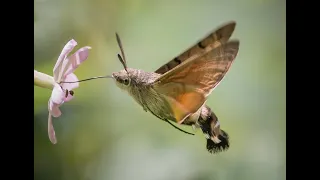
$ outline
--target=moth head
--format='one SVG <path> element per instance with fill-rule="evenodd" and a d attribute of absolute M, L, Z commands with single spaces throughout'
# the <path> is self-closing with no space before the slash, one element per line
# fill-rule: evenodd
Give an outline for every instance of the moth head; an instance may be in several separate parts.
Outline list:
<path fill-rule="evenodd" d="M 125 89 L 129 87 L 131 83 L 131 81 L 130 74 L 131 70 L 130 68 L 128 69 L 124 69 L 118 72 L 117 72 L 112 73 L 112 75 L 115 81 L 117 86 L 122 89 Z"/>

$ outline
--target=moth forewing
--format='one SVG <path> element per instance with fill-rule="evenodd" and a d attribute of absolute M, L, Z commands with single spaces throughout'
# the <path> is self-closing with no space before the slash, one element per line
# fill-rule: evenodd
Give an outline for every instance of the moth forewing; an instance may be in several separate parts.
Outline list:
<path fill-rule="evenodd" d="M 236 22 L 232 21 L 228 23 L 227 23 L 219 28 L 218 28 L 204 38 L 188 49 L 162 66 L 158 69 L 155 72 L 159 74 L 163 74 L 172 69 L 178 65 L 191 58 L 191 56 L 195 55 L 200 55 L 206 52 L 205 48 L 210 47 L 210 49 L 213 49 L 227 42 L 231 36 L 235 28 L 236 24 Z"/>
<path fill-rule="evenodd" d="M 213 79 L 209 84 L 211 85 L 210 90 L 206 93 L 206 97 L 210 95 L 213 90 L 219 85 L 229 70 L 235 59 L 237 55 L 239 50 L 239 46 L 240 42 L 237 40 L 232 40 L 225 44 L 223 49 L 218 48 L 213 50 L 213 55 L 216 51 L 216 58 L 215 56 L 216 61 L 213 62 L 217 62 L 211 65 L 215 68 L 213 68 L 213 72 L 208 74 L 210 75 L 208 76 L 213 75 Z M 208 56 L 210 56 L 210 52 L 209 51 Z"/>
<path fill-rule="evenodd" d="M 222 79 L 230 67 L 237 54 L 240 41 L 234 40 L 213 49 L 210 46 L 206 47 L 206 53 L 199 55 L 194 55 L 178 66 L 167 72 L 158 78 L 153 85 L 156 91 L 161 93 L 170 105 L 177 122 L 180 123 L 191 114 L 195 113 L 205 102 L 208 96 L 212 91 L 212 90 Z"/>
<path fill-rule="evenodd" d="M 193 85 L 199 81 L 196 80 L 202 79 L 211 80 L 210 84 L 216 85 L 216 83 L 220 82 L 229 69 L 233 62 L 238 52 L 239 46 L 239 40 L 233 40 L 217 48 L 213 49 L 209 47 L 206 48 L 206 53 L 198 55 L 194 55 L 179 65 L 162 75 L 154 81 L 153 86 L 156 87 L 161 86 L 167 83 L 178 81 Z M 213 79 L 219 75 L 220 78 Z M 201 85 L 206 86 L 207 82 Z"/>

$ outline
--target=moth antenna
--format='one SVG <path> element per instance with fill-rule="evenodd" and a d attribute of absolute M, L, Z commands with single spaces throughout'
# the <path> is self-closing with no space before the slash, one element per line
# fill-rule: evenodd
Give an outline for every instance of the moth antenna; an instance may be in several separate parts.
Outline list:
<path fill-rule="evenodd" d="M 190 135 L 195 135 L 195 134 L 185 131 L 176 126 L 166 119 L 165 121 L 175 128 L 182 132 L 183 132 Z"/>
<path fill-rule="evenodd" d="M 118 54 L 119 61 L 121 62 L 123 66 L 127 73 L 128 73 L 126 64 L 122 58 L 120 54 Z"/>
<path fill-rule="evenodd" d="M 87 81 L 95 79 L 106 78 L 113 78 L 113 76 L 106 75 L 108 76 L 101 76 L 93 77 L 81 80 L 70 82 L 65 82 L 63 81 L 59 83 L 75 83 L 80 82 Z"/>
<path fill-rule="evenodd" d="M 123 65 L 125 70 L 128 72 L 127 69 L 127 65 L 125 56 L 124 51 L 121 40 L 117 32 L 116 35 L 117 42 L 121 52 L 121 55 L 118 54 L 118 57 L 120 61 Z"/>

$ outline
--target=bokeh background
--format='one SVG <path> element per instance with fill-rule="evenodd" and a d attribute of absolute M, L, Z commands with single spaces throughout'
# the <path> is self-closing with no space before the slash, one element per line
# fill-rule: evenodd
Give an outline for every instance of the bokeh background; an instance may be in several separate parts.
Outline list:
<path fill-rule="evenodd" d="M 35 0 L 34 37 L 34 66 L 36 70 L 52 75 L 52 69 L 64 45 L 73 37 L 78 43 L 76 49 L 88 45 L 92 47 L 89 57 L 75 72 L 79 79 L 108 74 L 123 69 L 116 55 L 119 51 L 115 37 L 115 32 L 119 33 L 123 43 L 129 67 L 153 71 L 192 45 L 207 34 L 222 24 L 233 19 L 238 23 L 232 37 L 240 40 L 240 50 L 235 62 L 224 79 L 211 95 L 207 103 L 219 117 L 222 128 L 228 132 L 231 138 L 231 146 L 228 151 L 215 155 L 208 153 L 205 147 L 206 141 L 199 129 L 194 137 L 180 132 L 146 112 L 128 95 L 116 87 L 113 81 L 108 78 L 81 83 L 79 88 L 75 90 L 75 98 L 61 107 L 63 115 L 53 120 L 58 140 L 56 146 L 50 143 L 47 133 L 47 120 L 48 116 L 47 103 L 51 90 L 34 87 L 34 179 L 39 180 L 250 180 L 285 180 L 285 152 L 286 148 L 285 109 L 285 39 L 286 35 L 285 6 L 284 0 L 164 0 L 160 1 L 140 0 Z M 192 127 L 181 127 L 191 133 Z"/>

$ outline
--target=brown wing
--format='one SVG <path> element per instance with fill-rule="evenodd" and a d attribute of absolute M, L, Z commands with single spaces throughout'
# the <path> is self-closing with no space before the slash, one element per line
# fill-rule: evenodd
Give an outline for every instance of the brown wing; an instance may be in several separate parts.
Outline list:
<path fill-rule="evenodd" d="M 163 95 L 170 105 L 175 118 L 178 123 L 182 123 L 185 118 L 194 113 L 205 103 L 207 97 L 223 78 L 229 69 L 238 52 L 239 46 L 239 41 L 235 40 L 236 41 L 230 41 L 214 49 L 208 47 L 204 50 L 207 52 L 199 56 L 200 55 L 194 55 L 182 63 L 155 80 L 153 86 L 155 90 Z"/>
<path fill-rule="evenodd" d="M 169 62 L 165 64 L 155 71 L 155 72 L 159 74 L 163 74 L 180 64 L 191 56 L 195 54 L 201 54 L 205 52 L 205 48 L 209 46 L 211 46 L 212 49 L 217 47 L 227 42 L 231 36 L 235 28 L 236 23 L 232 21 L 219 28 L 212 33 L 211 33 L 192 47 L 187 50 L 183 53 L 169 61 Z"/>

